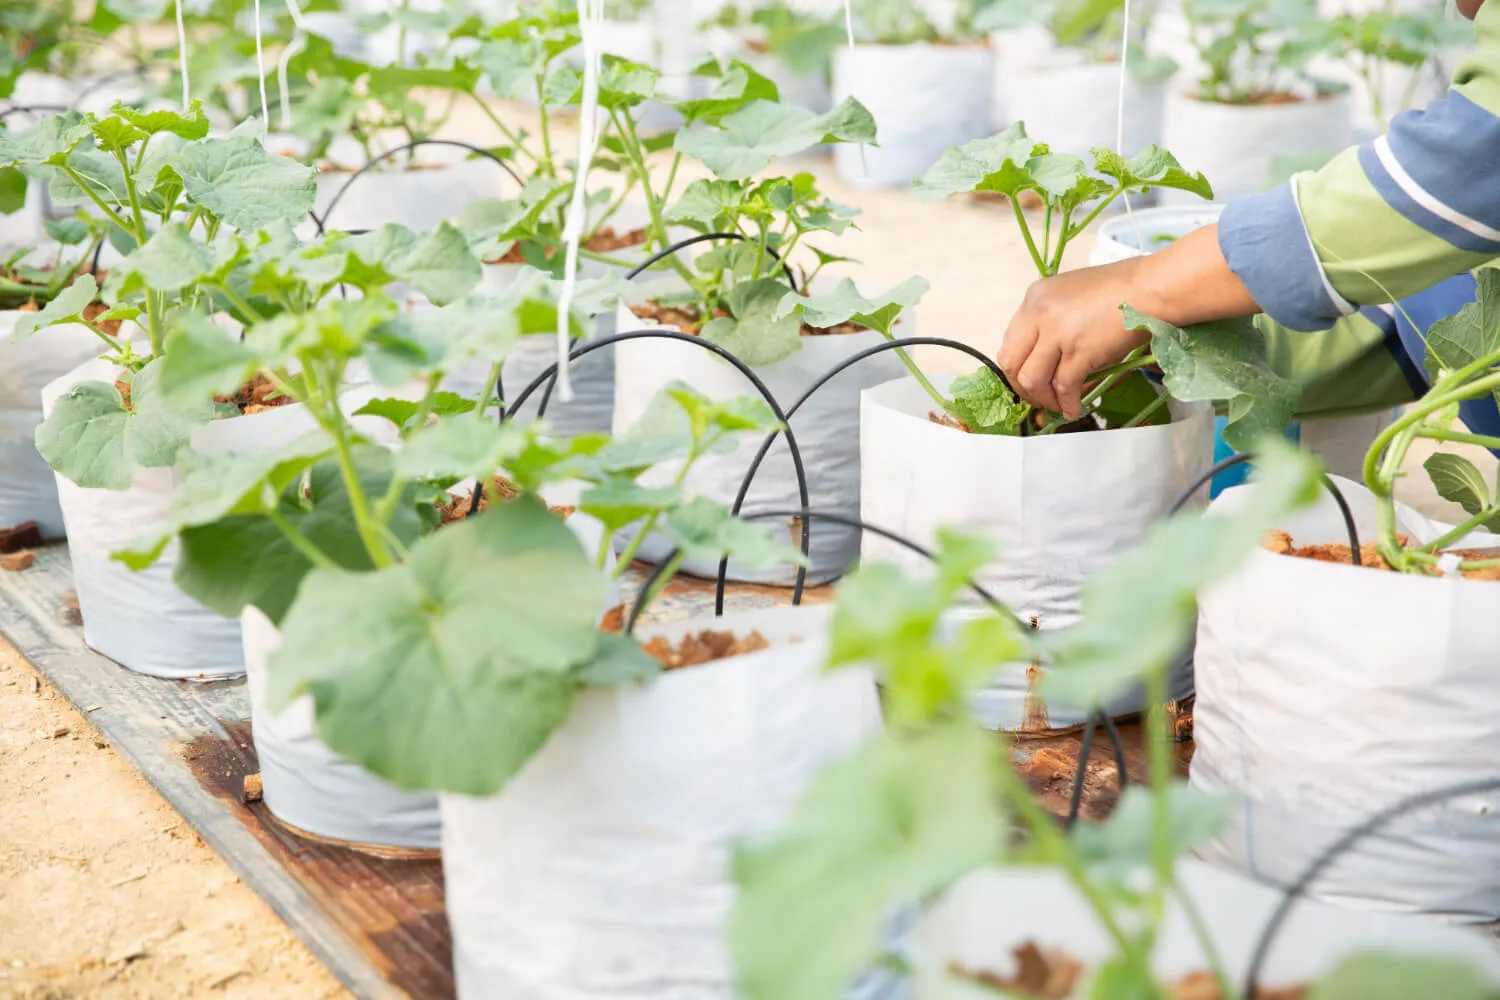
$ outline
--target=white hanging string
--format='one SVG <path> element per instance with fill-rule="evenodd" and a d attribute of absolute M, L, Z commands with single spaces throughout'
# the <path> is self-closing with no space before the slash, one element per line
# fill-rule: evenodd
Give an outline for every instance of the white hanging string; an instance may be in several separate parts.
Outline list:
<path fill-rule="evenodd" d="M 563 234 L 565 253 L 563 281 L 558 307 L 557 347 L 558 354 L 556 391 L 561 402 L 570 402 L 573 398 L 569 367 L 571 344 L 571 309 L 576 287 L 579 251 L 587 221 L 587 178 L 598 143 L 598 94 L 602 57 L 599 35 L 604 17 L 603 0 L 578 0 L 579 23 L 584 62 L 581 102 L 578 120 L 578 151 L 572 196 L 566 212 Z"/>
<path fill-rule="evenodd" d="M 289 92 L 289 64 L 291 59 L 305 48 L 305 26 L 300 8 L 296 0 L 286 0 L 287 7 L 295 28 L 294 38 L 283 50 L 278 59 L 277 69 L 280 107 L 280 129 L 287 133 L 292 130 L 290 97 Z"/>
<path fill-rule="evenodd" d="M 852 0 L 844 0 L 844 17 L 848 47 L 852 49 L 855 45 L 855 40 L 852 13 Z"/>
<path fill-rule="evenodd" d="M 260 0 L 255 0 L 253 12 L 255 24 L 255 45 L 261 107 L 261 118 L 264 127 L 269 128 L 269 113 L 266 84 L 266 74 L 263 56 L 262 24 Z"/>
<path fill-rule="evenodd" d="M 1131 22 L 1130 0 L 1123 0 L 1122 25 L 1122 41 L 1117 102 L 1116 150 L 1122 157 L 1128 155 L 1125 148 L 1125 109 Z M 1145 241 L 1134 213 L 1129 194 L 1127 192 L 1123 197 L 1127 215 L 1136 235 L 1138 244 L 1143 254 L 1147 250 Z"/>
<path fill-rule="evenodd" d="M 175 9 L 175 15 L 179 46 L 179 60 L 182 79 L 182 107 L 186 110 L 190 105 L 190 87 L 187 48 L 187 39 L 183 9 L 183 0 L 176 0 Z"/>

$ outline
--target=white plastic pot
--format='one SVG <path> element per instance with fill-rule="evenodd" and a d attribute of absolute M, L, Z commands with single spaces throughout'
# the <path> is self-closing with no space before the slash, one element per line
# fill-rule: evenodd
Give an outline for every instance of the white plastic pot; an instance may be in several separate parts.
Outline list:
<path fill-rule="evenodd" d="M 1165 248 L 1174 240 L 1205 226 L 1216 223 L 1223 210 L 1222 204 L 1202 204 L 1142 209 L 1110 218 L 1100 228 L 1089 261 L 1090 267 L 1106 264 L 1141 255 L 1141 243 L 1143 239 L 1149 252 Z"/>
<path fill-rule="evenodd" d="M 833 97 L 835 105 L 852 96 L 867 107 L 877 123 L 877 146 L 837 145 L 833 151 L 839 179 L 860 188 L 902 187 L 923 175 L 948 148 L 990 134 L 993 53 L 984 45 L 939 45 L 923 43 L 897 46 L 861 45 L 836 49 L 833 64 Z"/>
<path fill-rule="evenodd" d="M 1045 950 L 1058 948 L 1091 968 L 1117 955 L 1117 950 L 1085 900 L 1060 871 L 1013 869 L 985 869 L 958 883 L 920 922 L 911 942 L 915 1000 L 985 1000 L 995 993 L 952 976 L 951 966 L 1005 976 L 1016 973 L 1011 950 L 1029 942 Z M 1298 903 L 1275 938 L 1260 979 L 1265 987 L 1305 985 L 1329 973 L 1344 959 L 1360 952 L 1438 957 L 1464 961 L 1475 967 L 1492 986 L 1500 986 L 1500 959 L 1491 940 L 1476 933 L 1391 914 L 1355 914 L 1305 900 Z M 1187 860 L 1179 865 L 1179 878 L 1200 913 L 1232 985 L 1242 984 L 1265 926 L 1281 900 L 1281 893 L 1236 874 Z M 1160 980 L 1170 982 L 1210 966 L 1178 899 L 1169 897 L 1162 933 L 1153 954 L 1152 971 Z"/>
<path fill-rule="evenodd" d="M 1493 670 L 1500 657 L 1500 583 L 1456 578 L 1426 578 L 1257 552 L 1237 574 L 1201 599 L 1196 651 L 1197 699 L 1192 783 L 1202 788 L 1232 790 L 1240 801 L 1228 827 L 1204 857 L 1274 884 L 1288 884 L 1333 840 L 1374 814 L 1415 794 L 1500 775 L 1500 692 Z M 1405 816 L 1358 842 L 1311 887 L 1316 898 L 1354 908 L 1432 914 L 1456 920 L 1490 922 L 1500 917 L 1500 791 L 1440 803 Z M 1331 497 L 1280 524 L 1298 545 L 1347 541 L 1347 533 Z M 1336 479 L 1354 514 L 1362 542 L 1375 540 L 1374 498 L 1358 483 Z M 1406 509 L 1398 509 L 1399 528 L 1417 541 L 1431 540 L 1447 528 Z M 1454 547 L 1500 548 L 1500 539 L 1479 532 Z M 1213 507 L 1236 505 L 1253 485 L 1225 491 Z"/>
<path fill-rule="evenodd" d="M 806 476 L 810 509 L 855 515 L 859 510 L 860 474 L 859 399 L 861 391 L 891 379 L 904 369 L 892 351 L 859 362 L 823 387 L 789 420 Z M 704 348 L 658 338 L 617 343 L 614 432 L 623 434 L 639 420 L 659 391 L 671 382 L 680 380 L 714 400 L 760 394 L 742 373 Z M 885 341 L 878 332 L 802 337 L 800 350 L 783 360 L 753 369 L 784 410 L 798 400 L 817 380 L 845 358 Z M 683 484 L 691 495 L 704 496 L 730 508 L 765 437 L 742 433 L 733 451 L 700 457 Z M 789 446 L 781 435 L 760 465 L 740 512 L 744 517 L 766 511 L 799 509 L 803 506 Z M 860 531 L 843 525 L 817 520 L 798 528 L 809 532 L 809 581 L 820 582 L 839 576 L 859 557 Z M 750 568 L 731 558 L 727 571 L 729 580 L 789 585 L 795 582 L 796 567 Z M 667 537 L 653 534 L 638 550 L 638 557 L 654 562 L 666 558 L 675 547 Z M 669 462 L 641 477 L 646 485 L 666 485 L 676 476 L 676 468 Z M 785 544 L 796 544 L 791 521 L 759 520 Z M 718 564 L 688 559 L 681 565 L 684 573 L 717 576 Z M 652 328 L 621 305 L 616 322 L 621 330 Z M 898 336 L 913 336 L 915 320 L 908 312 L 895 328 Z M 634 537 L 628 528 L 621 538 Z"/>
<path fill-rule="evenodd" d="M 503 167 L 484 157 L 453 159 L 441 160 L 419 160 L 419 165 L 411 169 L 396 168 L 390 160 L 356 178 L 353 170 L 318 172 L 315 211 L 328 229 L 347 230 L 372 230 L 389 223 L 402 225 L 418 233 L 430 232 L 442 221 L 454 219 L 473 200 L 500 197 L 515 190 L 515 182 Z M 461 152 L 450 148 L 437 147 L 439 153 Z M 391 160 L 398 160 L 407 154 L 399 154 Z"/>
<path fill-rule="evenodd" d="M 806 785 L 824 765 L 853 750 L 881 726 L 873 676 L 863 670 L 824 672 L 830 607 L 771 609 L 642 629 L 642 636 L 677 637 L 707 629 L 763 633 L 770 649 L 668 673 L 649 686 L 590 690 L 577 697 L 572 717 L 501 793 L 488 799 L 442 796 L 444 868 L 459 1000 L 659 1000 L 664 997 L 730 1000 L 737 994 L 723 932 L 736 895 L 728 858 L 738 840 L 775 830 Z"/>
<path fill-rule="evenodd" d="M 939 408 L 915 380 L 908 376 L 865 391 L 861 397 L 862 517 L 869 522 L 929 547 L 942 527 L 988 538 L 998 546 L 998 558 L 978 574 L 977 581 L 1024 620 L 1034 618 L 1042 630 L 1064 629 L 1079 619 L 1078 592 L 1083 582 L 1141 540 L 1149 526 L 1166 515 L 1172 502 L 1209 468 L 1212 451 L 1212 406 L 1171 402 L 1173 421 L 1161 426 L 1032 437 L 969 434 L 929 419 Z M 891 542 L 866 534 L 861 558 L 893 561 L 920 575 L 928 561 Z M 952 377 L 932 376 L 932 383 L 945 392 Z"/>
<path fill-rule="evenodd" d="M 996 67 L 993 77 L 993 120 L 997 128 L 1024 121 L 1028 136 L 1047 144 L 1052 150 L 1086 156 L 1095 147 L 1118 149 L 1117 111 L 1121 78 L 1119 63 L 1092 62 L 1083 50 L 1058 47 L 1046 29 L 1030 27 L 991 35 Z M 1162 122 L 1167 85 L 1165 80 L 1146 81 L 1127 71 L 1125 78 L 1124 148 L 1116 150 L 1128 157 L 1162 140 Z"/>
<path fill-rule="evenodd" d="M 1352 144 L 1354 135 L 1348 90 L 1342 89 L 1295 103 L 1241 106 L 1199 100 L 1178 89 L 1167 94 L 1163 127 L 1163 143 L 1184 165 L 1207 176 L 1219 201 L 1262 191 L 1272 185 L 1275 160 L 1324 153 L 1331 155 Z M 1198 200 L 1194 194 L 1176 191 L 1160 191 L 1161 204 L 1187 204 Z"/>
<path fill-rule="evenodd" d="M 18 344 L 10 341 L 16 321 L 23 314 L 13 310 L 0 311 L 0 528 L 36 520 L 44 538 L 61 538 L 64 532 L 55 474 L 35 449 L 34 432 L 43 419 L 41 392 L 47 384 L 100 355 L 106 346 L 94 333 L 79 323 L 46 328 Z"/>

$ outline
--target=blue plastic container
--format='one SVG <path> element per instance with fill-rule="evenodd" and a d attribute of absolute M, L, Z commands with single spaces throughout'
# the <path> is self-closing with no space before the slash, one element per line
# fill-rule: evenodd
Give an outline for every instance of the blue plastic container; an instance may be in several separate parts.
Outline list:
<path fill-rule="evenodd" d="M 1252 464 L 1247 462 L 1233 467 L 1214 476 L 1210 484 L 1210 499 L 1216 497 L 1225 489 L 1242 484 L 1249 476 Z M 1216 464 L 1233 456 L 1236 452 L 1224 442 L 1222 434 L 1228 418 L 1216 415 L 1215 426 L 1213 463 Z M 1285 430 L 1286 440 L 1293 444 L 1300 444 L 1300 423 L 1290 423 Z"/>

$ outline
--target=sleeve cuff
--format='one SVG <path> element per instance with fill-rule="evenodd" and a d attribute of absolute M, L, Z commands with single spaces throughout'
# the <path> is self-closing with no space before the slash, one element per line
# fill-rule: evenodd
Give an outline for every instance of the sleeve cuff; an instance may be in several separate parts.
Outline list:
<path fill-rule="evenodd" d="M 1265 193 L 1235 199 L 1226 206 L 1217 225 L 1220 248 L 1232 272 L 1241 280 L 1260 308 L 1276 322 L 1291 329 L 1306 332 L 1325 330 L 1356 309 L 1334 290 L 1325 273 L 1303 221 L 1297 198 L 1297 177 L 1288 183 Z"/>

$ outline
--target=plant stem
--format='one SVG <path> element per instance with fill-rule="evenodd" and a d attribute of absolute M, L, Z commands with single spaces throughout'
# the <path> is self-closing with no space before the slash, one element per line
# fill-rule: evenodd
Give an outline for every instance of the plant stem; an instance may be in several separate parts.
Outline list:
<path fill-rule="evenodd" d="M 939 392 L 912 359 L 905 348 L 897 348 L 894 352 L 908 371 L 924 390 L 944 412 L 958 421 L 959 417 L 955 406 L 949 399 Z M 877 331 L 883 335 L 886 340 L 894 342 L 897 338 L 892 334 L 886 331 Z"/>
<path fill-rule="evenodd" d="M 374 517 L 377 523 L 384 528 L 388 527 L 407 484 L 403 478 L 393 474 L 385 493 L 377 503 L 374 512 Z M 425 426 L 432 412 L 436 397 L 439 381 L 435 376 L 429 379 L 426 391 L 411 422 L 412 430 L 418 430 Z"/>
<path fill-rule="evenodd" d="M 1175 889 L 1179 904 L 1202 951 L 1210 972 L 1216 982 L 1222 1000 L 1239 1000 L 1240 994 L 1228 978 L 1223 961 L 1213 937 L 1199 909 L 1184 886 L 1180 885 Z"/>
<path fill-rule="evenodd" d="M 541 160 L 526 147 L 519 135 L 515 133 L 501 121 L 494 111 L 477 93 L 467 92 L 490 121 L 501 133 L 517 152 L 521 153 L 528 157 L 536 168 L 541 169 Z"/>
<path fill-rule="evenodd" d="M 380 533 L 376 529 L 352 454 L 352 445 L 338 400 L 338 379 L 322 369 L 321 364 L 310 358 L 304 358 L 308 381 L 313 390 L 309 401 L 309 410 L 334 440 L 336 458 L 349 500 L 357 532 L 377 570 L 389 567 L 394 560 Z"/>
<path fill-rule="evenodd" d="M 1436 428 L 1430 428 L 1422 427 L 1418 433 L 1419 437 L 1435 440 L 1478 445 L 1490 449 L 1500 449 L 1500 437 L 1496 437 L 1469 433 L 1449 431 Z"/>
<path fill-rule="evenodd" d="M 229 287 L 227 282 L 216 285 L 234 307 L 239 310 L 246 325 L 262 322 L 264 317 L 245 300 Z"/>
<path fill-rule="evenodd" d="M 474 411 L 475 419 L 482 422 L 486 411 L 492 401 L 497 398 L 496 386 L 500 378 L 504 362 L 497 362 L 492 365 L 479 402 Z"/>
<path fill-rule="evenodd" d="M 1051 275 L 1045 262 L 1037 248 L 1024 214 L 1017 197 L 1011 197 L 1010 201 L 1017 221 L 1025 241 L 1026 246 L 1041 277 L 1050 277 Z"/>
<path fill-rule="evenodd" d="M 280 511 L 273 506 L 266 509 L 267 516 L 293 546 L 317 568 L 337 570 L 341 568 L 291 525 Z"/>
<path fill-rule="evenodd" d="M 1172 766 L 1166 731 L 1167 674 L 1164 664 L 1146 675 L 1147 712 L 1142 731 L 1146 746 L 1149 784 L 1152 793 L 1153 815 L 1152 844 L 1152 866 L 1155 877 L 1151 904 L 1155 914 L 1150 926 L 1158 929 L 1163 915 L 1165 902 L 1164 894 L 1176 884 L 1175 869 L 1175 852 L 1170 794 L 1172 783 Z M 1155 727 L 1150 725 L 1153 714 L 1162 725 Z"/>
<path fill-rule="evenodd" d="M 1153 415 L 1170 401 L 1170 394 L 1163 391 L 1158 397 L 1125 423 L 1122 429 L 1135 428 Z"/>
<path fill-rule="evenodd" d="M 1431 553 L 1440 554 L 1444 548 L 1495 518 L 1500 512 L 1500 507 L 1492 507 L 1484 510 L 1461 523 L 1428 544 L 1422 546 L 1422 550 Z"/>
<path fill-rule="evenodd" d="M 84 192 L 101 212 L 115 225 L 123 231 L 137 238 L 143 244 L 146 238 L 140 235 L 98 196 L 84 179 L 68 164 L 64 163 L 61 168 Z"/>

